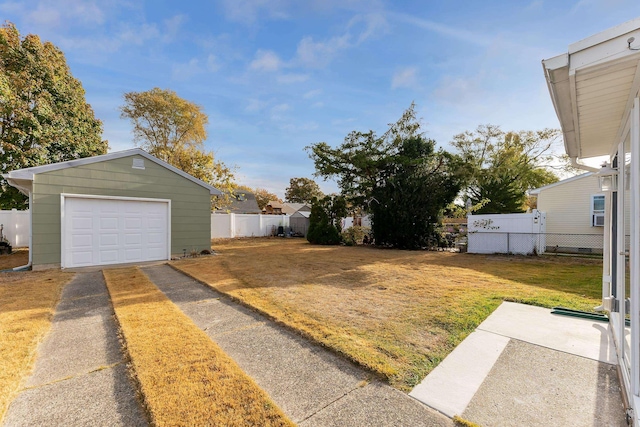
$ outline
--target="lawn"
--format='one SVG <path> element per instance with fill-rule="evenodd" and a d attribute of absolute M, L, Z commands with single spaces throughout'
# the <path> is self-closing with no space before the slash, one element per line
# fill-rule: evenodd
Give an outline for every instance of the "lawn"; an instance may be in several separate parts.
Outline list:
<path fill-rule="evenodd" d="M 434 252 L 386 250 L 368 247 L 314 246 L 300 239 L 260 239 L 214 241 L 213 247 L 220 255 L 176 261 L 173 265 L 209 285 L 249 305 L 386 378 L 393 386 L 406 391 L 418 383 L 504 300 L 514 301 L 546 307 L 560 306 L 587 311 L 600 304 L 601 280 L 601 261 L 564 258 L 540 258 L 495 256 Z"/>
<path fill-rule="evenodd" d="M 9 269 L 28 264 L 28 256 L 29 252 L 27 248 L 17 248 L 19 249 L 14 249 L 12 253 L 7 255 L 6 254 L 0 255 L 0 270 Z"/>
<path fill-rule="evenodd" d="M 63 286 L 73 277 L 73 273 L 65 273 L 58 271 L 47 271 L 45 272 L 28 272 L 0 273 L 0 425 L 9 404 L 16 395 L 24 381 L 31 371 L 35 360 L 37 346 L 50 328 L 52 317 Z"/>

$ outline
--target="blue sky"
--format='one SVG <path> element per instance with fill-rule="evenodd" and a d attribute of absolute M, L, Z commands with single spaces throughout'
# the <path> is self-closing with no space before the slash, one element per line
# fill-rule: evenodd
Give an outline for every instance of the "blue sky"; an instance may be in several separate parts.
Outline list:
<path fill-rule="evenodd" d="M 271 190 L 282 197 L 291 177 L 311 177 L 315 170 L 303 147 L 321 141 L 337 146 L 351 130 L 383 132 L 414 100 L 428 136 L 447 150 L 453 135 L 487 123 L 499 125 L 505 130 L 531 130 L 558 126 L 543 76 L 541 60 L 565 52 L 569 44 L 640 15 L 639 0 L 430 1 L 284 0 L 133 1 L 123 0 L 24 0 L 0 2 L 0 18 L 14 22 L 22 34 L 34 33 L 63 49 L 73 75 L 82 81 L 88 101 L 104 124 L 104 136 L 114 151 L 134 147 L 130 123 L 118 116 L 123 93 L 165 87 L 202 106 L 209 117 L 207 149 L 214 151 L 218 159 L 236 167 L 239 183 Z M 318 181 L 324 191 L 335 191 L 335 184 Z"/>

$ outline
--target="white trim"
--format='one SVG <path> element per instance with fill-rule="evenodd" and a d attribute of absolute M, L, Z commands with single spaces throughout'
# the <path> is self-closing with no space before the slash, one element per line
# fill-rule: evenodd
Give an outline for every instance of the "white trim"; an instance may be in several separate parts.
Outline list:
<path fill-rule="evenodd" d="M 221 191 L 210 185 L 165 162 L 138 148 L 110 153 L 107 154 L 73 160 L 51 164 L 38 166 L 11 171 L 2 175 L 5 179 L 10 180 L 23 179 L 21 180 L 33 181 L 34 175 L 41 173 L 64 169 L 127 157 L 138 155 L 143 157 L 205 188 L 209 190 L 211 195 L 222 195 Z"/>
<path fill-rule="evenodd" d="M 640 27 L 640 18 L 635 18 L 631 20 L 618 25 L 574 43 L 570 44 L 567 53 L 572 54 L 597 45 L 636 30 Z M 636 40 L 636 42 L 640 42 L 640 40 Z"/>
<path fill-rule="evenodd" d="M 640 394 L 640 252 L 640 232 L 639 228 L 640 202 L 639 194 L 640 190 L 640 100 L 636 97 L 631 111 L 630 142 L 631 191 L 630 208 L 631 208 L 630 229 L 631 238 L 630 247 L 630 293 L 631 305 L 630 310 L 631 358 L 630 365 L 632 374 L 631 381 L 632 401 L 635 406 L 636 399 Z"/>
<path fill-rule="evenodd" d="M 138 197 L 112 196 L 90 195 L 83 194 L 61 193 L 60 196 L 60 210 L 61 232 L 60 236 L 61 240 L 61 250 L 60 254 L 61 260 L 61 268 L 66 268 L 65 261 L 65 235 L 65 204 L 66 198 L 96 199 L 101 200 L 109 200 L 132 201 L 146 202 L 167 203 L 167 260 L 171 260 L 171 199 L 140 198 Z"/>

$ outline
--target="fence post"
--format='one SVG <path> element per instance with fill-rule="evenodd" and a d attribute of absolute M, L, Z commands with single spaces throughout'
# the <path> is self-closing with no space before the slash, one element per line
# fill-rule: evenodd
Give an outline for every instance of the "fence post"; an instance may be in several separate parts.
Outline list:
<path fill-rule="evenodd" d="M 507 233 L 507 255 L 510 254 L 510 233 Z"/>
<path fill-rule="evenodd" d="M 263 218 L 262 214 L 258 214 L 259 218 L 259 227 L 261 235 L 262 236 L 266 236 L 266 230 L 264 230 Z"/>
<path fill-rule="evenodd" d="M 229 228 L 230 228 L 229 232 L 230 238 L 234 238 L 235 236 L 235 214 L 233 213 L 229 213 Z"/>

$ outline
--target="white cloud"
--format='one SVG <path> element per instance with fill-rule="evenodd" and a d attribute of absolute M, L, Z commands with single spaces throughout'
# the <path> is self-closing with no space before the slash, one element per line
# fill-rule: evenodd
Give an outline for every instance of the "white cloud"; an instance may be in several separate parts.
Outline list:
<path fill-rule="evenodd" d="M 399 21 L 410 24 L 429 31 L 454 39 L 479 46 L 490 46 L 493 42 L 492 38 L 466 30 L 449 26 L 436 22 L 401 13 L 391 13 L 391 12 L 386 15 L 394 18 Z"/>
<path fill-rule="evenodd" d="M 279 57 L 275 52 L 266 50 L 258 50 L 253 61 L 252 61 L 250 65 L 250 69 L 260 71 L 271 72 L 278 71 L 283 64 Z"/>
<path fill-rule="evenodd" d="M 248 104 L 245 108 L 246 113 L 247 112 L 256 112 L 261 110 L 264 109 L 267 104 L 266 102 L 261 101 L 257 99 L 250 99 Z"/>
<path fill-rule="evenodd" d="M 458 77 L 454 78 L 446 75 L 439 83 L 438 87 L 432 92 L 437 101 L 444 104 L 453 105 L 467 104 L 471 102 L 471 100 L 477 100 L 482 97 L 482 93 L 478 83 L 478 77 L 474 78 L 464 77 Z"/>
<path fill-rule="evenodd" d="M 222 0 L 221 4 L 226 18 L 231 21 L 238 22 L 248 25 L 255 23 L 258 19 L 258 17 L 272 19 L 287 19 L 289 16 L 287 10 L 290 2 L 286 0 Z"/>
<path fill-rule="evenodd" d="M 278 83 L 285 84 L 291 84 L 304 82 L 308 80 L 309 79 L 309 75 L 305 74 L 297 74 L 293 73 L 291 74 L 284 74 L 277 77 L 277 79 Z"/>
<path fill-rule="evenodd" d="M 324 103 L 322 102 L 316 102 L 311 105 L 312 108 L 320 108 L 324 107 Z"/>
<path fill-rule="evenodd" d="M 38 27 L 51 28 L 57 28 L 68 24 L 92 25 L 100 25 L 104 23 L 105 19 L 105 14 L 102 8 L 97 4 L 100 2 L 81 0 L 42 0 L 37 2 L 35 6 L 26 4 L 26 2 L 6 2 L 0 5 L 0 10 L 23 15 L 26 21 Z"/>
<path fill-rule="evenodd" d="M 173 64 L 172 69 L 172 78 L 175 80 L 187 80 L 205 71 L 201 68 L 200 62 L 197 58 L 193 58 L 186 63 L 179 63 Z"/>
<path fill-rule="evenodd" d="M 322 93 L 322 90 L 320 89 L 317 89 L 306 92 L 303 96 L 303 98 L 308 99 L 314 98 Z"/>
<path fill-rule="evenodd" d="M 164 21 L 163 41 L 167 42 L 171 42 L 175 40 L 178 36 L 180 32 L 181 27 L 188 19 L 186 15 L 178 14 Z"/>
<path fill-rule="evenodd" d="M 297 57 L 299 62 L 303 65 L 309 67 L 315 67 L 320 68 L 326 66 L 338 52 L 349 47 L 350 34 L 346 34 L 338 37 L 334 37 L 324 42 L 315 42 L 312 37 L 305 37 L 299 42 L 297 50 Z"/>
<path fill-rule="evenodd" d="M 387 32 L 389 28 L 389 25 L 383 13 L 368 13 L 370 14 L 358 15 L 351 19 L 347 27 L 350 31 L 362 24 L 364 27 L 358 37 L 356 44 L 360 44 L 368 39 Z"/>
<path fill-rule="evenodd" d="M 288 104 L 284 103 L 280 104 L 279 104 L 272 107 L 270 113 L 271 113 L 270 117 L 272 121 L 284 121 L 286 117 L 284 113 L 285 113 L 291 109 L 291 108 Z"/>
<path fill-rule="evenodd" d="M 212 54 L 209 54 L 207 58 L 206 66 L 207 70 L 214 72 L 219 70 L 220 69 L 220 65 L 218 60 L 216 56 Z"/>
<path fill-rule="evenodd" d="M 535 0 L 525 7 L 525 11 L 531 11 L 540 10 L 543 8 L 544 4 L 543 0 Z"/>
<path fill-rule="evenodd" d="M 401 88 L 416 88 L 418 84 L 417 79 L 417 71 L 418 71 L 416 67 L 408 67 L 397 70 L 392 77 L 391 89 Z"/>

